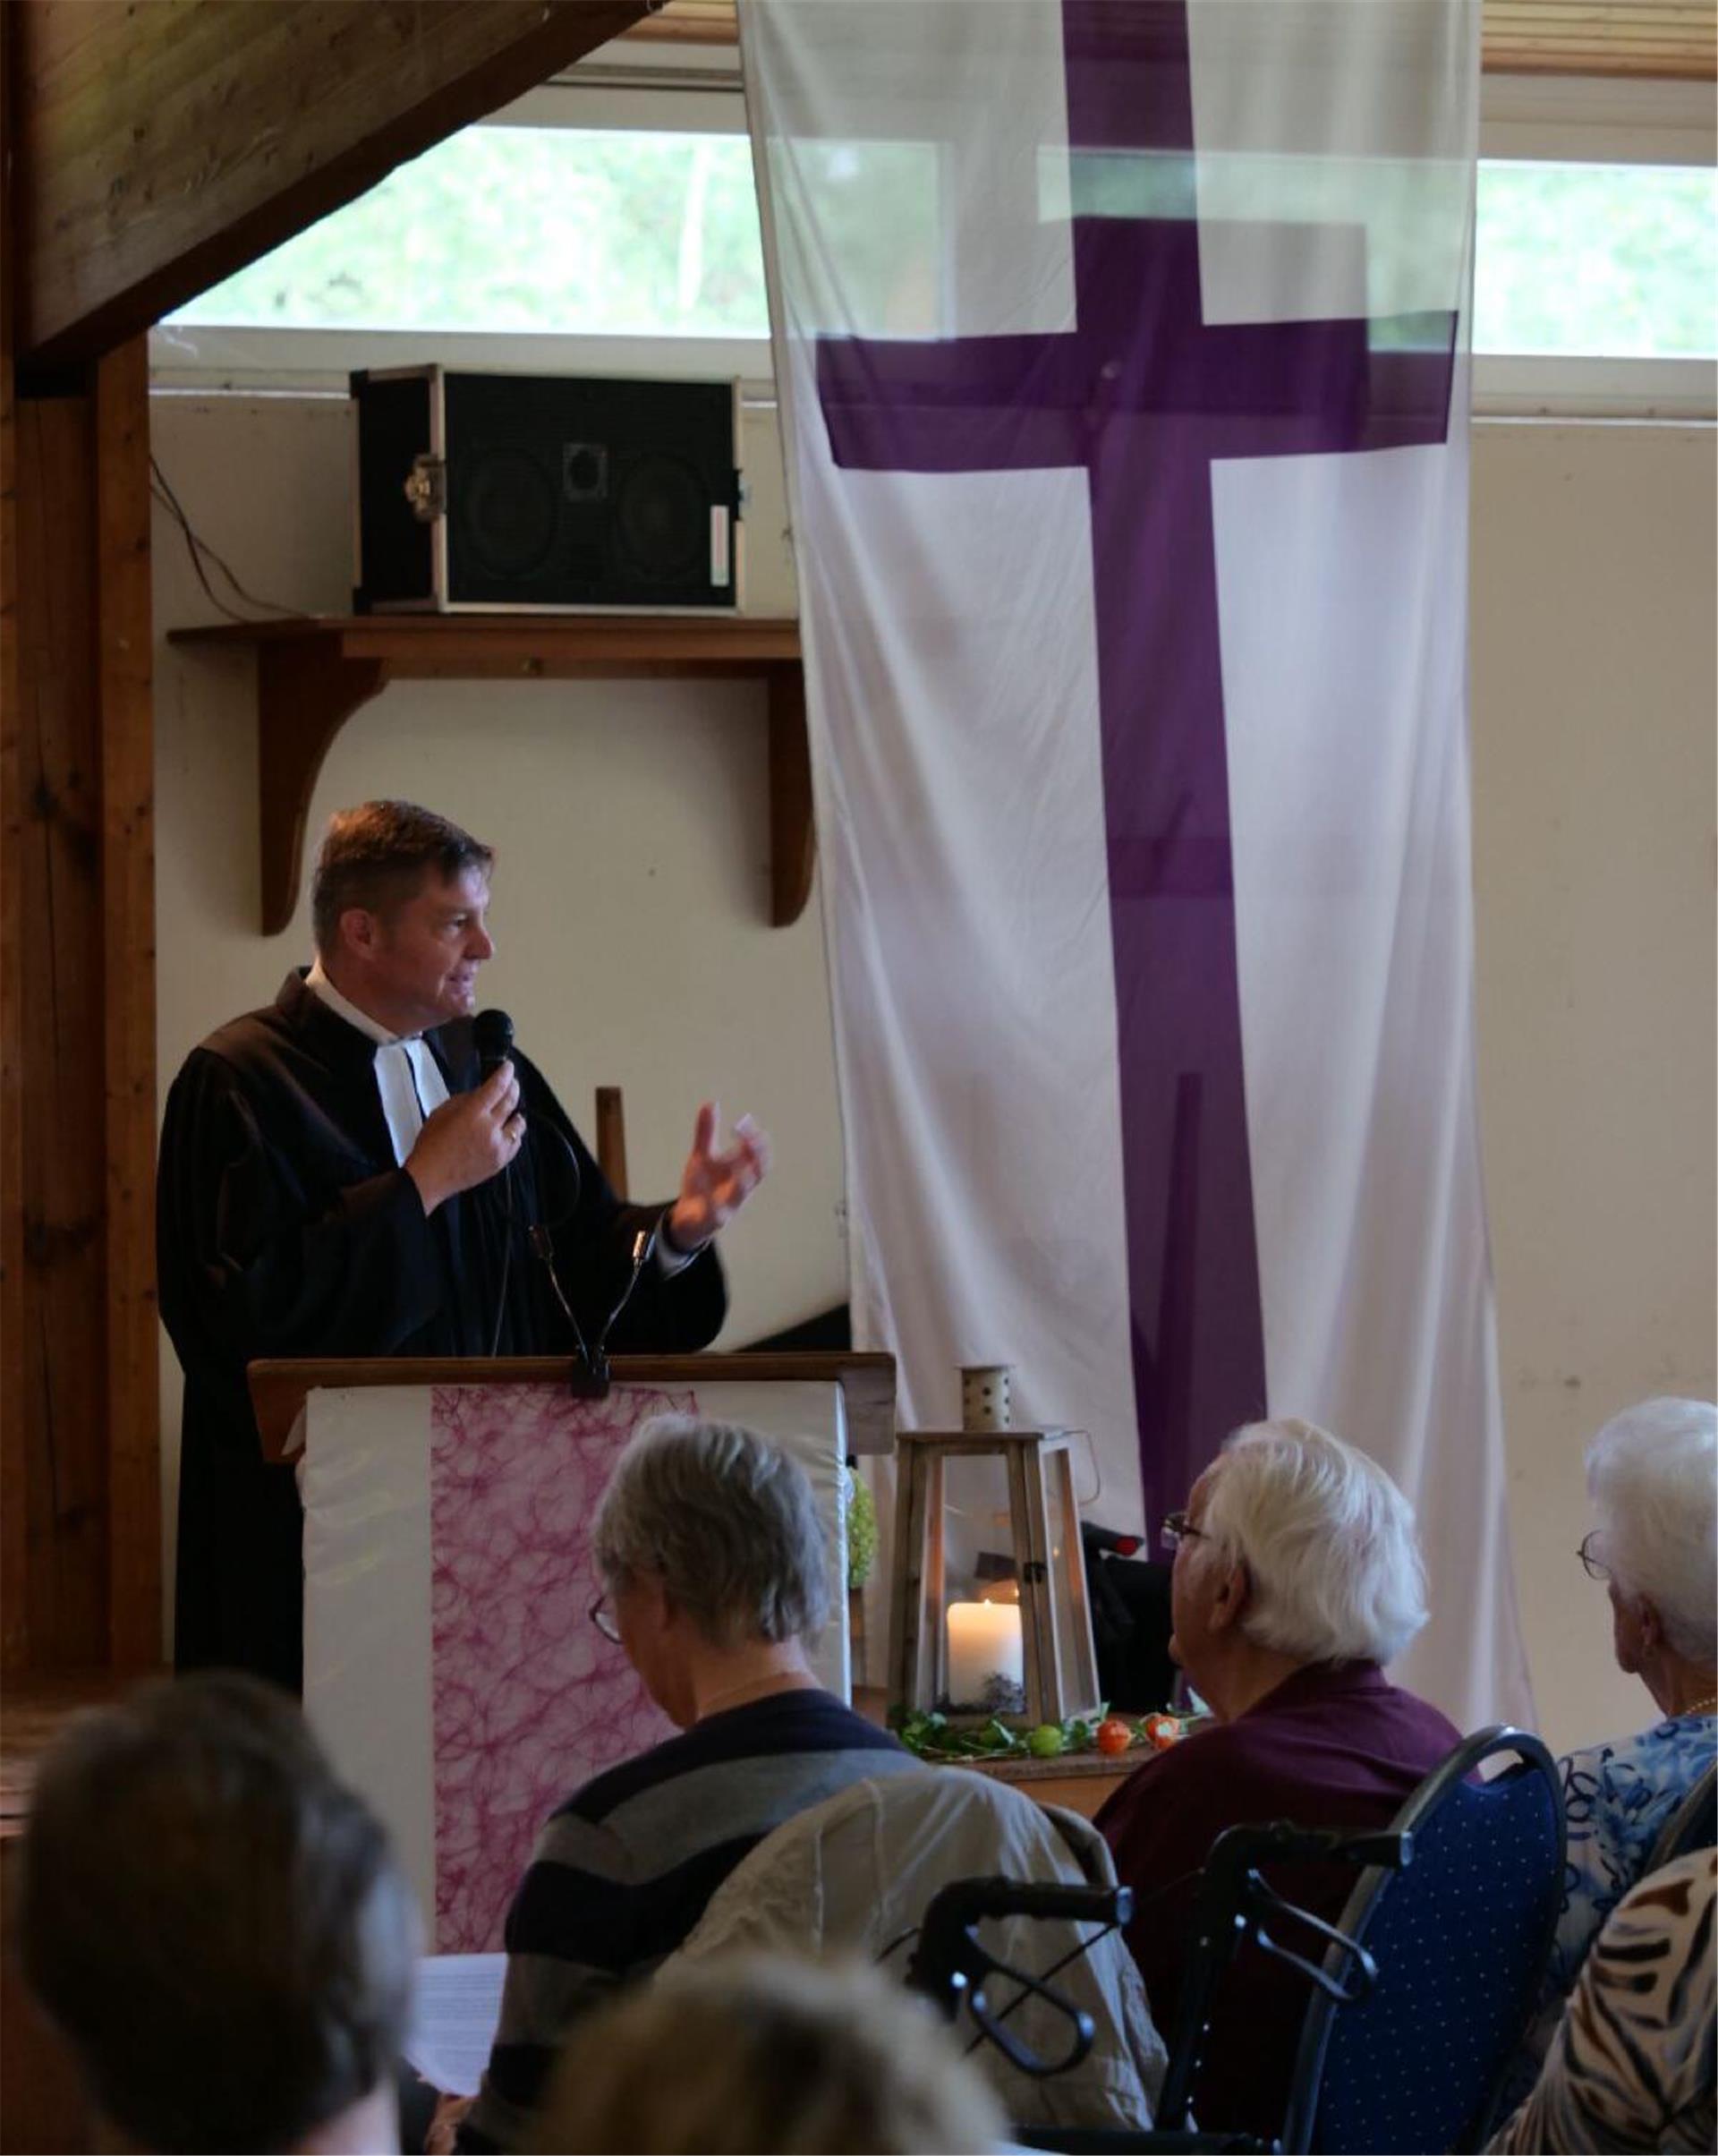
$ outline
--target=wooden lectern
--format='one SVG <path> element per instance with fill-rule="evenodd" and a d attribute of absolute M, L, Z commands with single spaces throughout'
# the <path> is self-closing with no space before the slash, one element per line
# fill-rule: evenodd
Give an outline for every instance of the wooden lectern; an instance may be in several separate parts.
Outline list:
<path fill-rule="evenodd" d="M 388 1822 L 443 1953 L 493 1950 L 541 1823 L 583 1781 L 673 1734 L 620 1651 L 591 1621 L 600 1589 L 588 1547 L 591 1519 L 617 1454 L 642 1421 L 668 1411 L 743 1423 L 783 1445 L 808 1469 L 828 1537 L 835 1607 L 813 1659 L 822 1682 L 848 1697 L 844 1463 L 849 1454 L 892 1448 L 896 1367 L 889 1354 L 715 1354 L 616 1359 L 608 1388 L 594 1392 L 570 1359 L 374 1359 L 252 1363 L 249 1379 L 265 1455 L 296 1464 L 305 1513 L 304 1707 L 339 1768 Z"/>

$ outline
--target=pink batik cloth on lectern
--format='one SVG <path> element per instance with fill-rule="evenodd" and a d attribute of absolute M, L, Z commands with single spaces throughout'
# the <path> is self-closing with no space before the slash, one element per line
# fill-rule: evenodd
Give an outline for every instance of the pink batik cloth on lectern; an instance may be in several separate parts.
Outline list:
<path fill-rule="evenodd" d="M 591 1555 L 590 1521 L 617 1454 L 640 1424 L 662 1412 L 694 1410 L 693 1393 L 630 1388 L 593 1402 L 548 1385 L 525 1389 L 434 1388 L 431 1412 L 432 1703 L 435 1762 L 435 1951 L 445 1954 L 499 1949 L 506 1912 L 544 1821 L 588 1778 L 672 1735 L 672 1726 L 650 1700 L 621 1649 L 599 1633 L 588 1613 L 602 1590 Z"/>

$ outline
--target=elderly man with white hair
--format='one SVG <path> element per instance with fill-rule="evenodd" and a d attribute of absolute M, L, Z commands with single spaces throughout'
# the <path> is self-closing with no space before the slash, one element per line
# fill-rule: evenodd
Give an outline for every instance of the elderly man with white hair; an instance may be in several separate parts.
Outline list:
<path fill-rule="evenodd" d="M 1586 1454 L 1587 1487 L 1595 1523 L 1578 1551 L 1588 1576 L 1609 1586 L 1615 1659 L 1623 1672 L 1640 1676 L 1658 1709 L 1658 1719 L 1639 1733 L 1573 1751 L 1561 1762 L 1568 1825 L 1566 1888 L 1547 1975 L 1525 2049 L 1525 2064 L 1535 2069 L 1547 2054 L 1566 2000 L 1605 1921 L 1644 1874 L 1660 1830 L 1715 1756 L 1718 1682 L 1718 1410 L 1709 1402 L 1663 1396 L 1625 1410 L 1601 1428 Z"/>
<path fill-rule="evenodd" d="M 1159 2027 L 1174 2029 L 1198 1876 L 1216 1836 L 1232 1826 L 1288 1819 L 1307 1826 L 1357 1831 L 1384 1827 L 1417 1785 L 1459 1743 L 1458 1732 L 1437 1709 L 1388 1682 L 1382 1672 L 1425 1623 L 1425 1581 L 1410 1506 L 1387 1474 L 1363 1453 L 1306 1422 L 1281 1419 L 1241 1428 L 1195 1485 L 1186 1511 L 1165 1518 L 1162 1538 L 1174 1549 L 1171 1652 L 1213 1714 L 1214 1723 L 1141 1767 L 1097 1815 L 1122 1880 L 1135 1889 L 1135 1914 L 1127 1932 Z M 1306 1987 L 1279 1963 L 1248 1947 L 1230 1968 L 1194 2098 L 1200 2126 L 1273 2136 L 1282 2125 Z M 1300 1869 L 1277 1882 L 1296 1903 L 1333 1922 L 1352 1886 L 1352 1874 Z"/>

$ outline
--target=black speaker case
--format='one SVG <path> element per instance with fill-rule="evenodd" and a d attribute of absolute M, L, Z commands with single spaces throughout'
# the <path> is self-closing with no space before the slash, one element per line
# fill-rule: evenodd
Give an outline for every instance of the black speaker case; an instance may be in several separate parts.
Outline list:
<path fill-rule="evenodd" d="M 585 379 L 600 387 L 649 388 L 656 378 L 550 378 L 489 370 L 447 369 L 438 362 L 415 367 L 362 371 L 349 377 L 353 398 L 353 609 L 356 614 L 420 613 L 602 616 L 631 612 L 718 618 L 744 612 L 744 481 L 738 461 L 741 424 L 741 383 L 720 384 L 731 402 L 732 499 L 725 505 L 730 601 L 692 605 L 613 597 L 590 602 L 455 598 L 446 480 L 449 459 L 448 376 L 527 384 L 557 380 L 571 385 Z M 441 479 L 441 497 L 433 516 L 421 524 L 407 507 L 395 482 L 378 483 L 373 459 L 365 459 L 365 415 L 378 387 L 403 414 L 409 410 Z M 379 506 L 390 536 L 386 571 L 366 579 L 379 550 L 366 550 L 367 498 L 371 529 Z M 404 545 L 404 518 L 428 541 Z M 689 387 L 665 378 L 664 389 Z M 398 555 L 411 558 L 403 575 Z"/>

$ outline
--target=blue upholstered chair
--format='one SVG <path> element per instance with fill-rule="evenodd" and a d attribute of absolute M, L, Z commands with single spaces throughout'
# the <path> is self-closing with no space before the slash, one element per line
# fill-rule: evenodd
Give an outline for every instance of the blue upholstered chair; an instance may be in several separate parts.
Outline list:
<path fill-rule="evenodd" d="M 1475 2147 L 1486 2132 L 1501 2080 L 1521 2036 L 1549 1951 L 1561 1891 L 1566 1830 L 1560 1783 L 1550 1754 L 1536 1738 L 1501 1726 L 1468 1737 L 1411 1797 L 1391 1825 L 1413 1835 L 1413 1862 L 1405 1871 L 1363 1873 L 1338 1926 L 1377 1963 L 1377 1981 L 1353 2003 L 1340 2007 L 1315 1994 L 1304 2028 L 1282 2145 L 1286 2151 L 1417 2152 Z M 1482 1765 L 1510 1754 L 1517 1763 L 1487 1781 L 1474 1779 Z"/>

